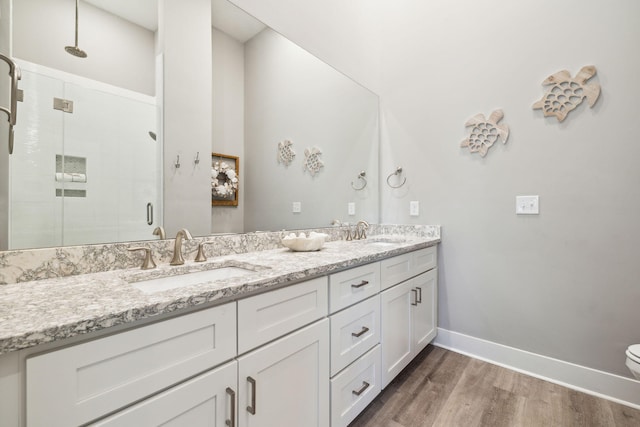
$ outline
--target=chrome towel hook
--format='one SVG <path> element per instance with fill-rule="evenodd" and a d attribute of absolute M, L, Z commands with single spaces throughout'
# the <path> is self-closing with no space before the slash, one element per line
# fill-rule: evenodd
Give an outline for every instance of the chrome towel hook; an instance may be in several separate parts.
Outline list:
<path fill-rule="evenodd" d="M 362 181 L 363 183 L 361 187 L 357 187 L 355 186 L 353 180 L 351 183 L 352 188 L 357 191 L 359 191 L 365 188 L 367 184 L 367 182 L 365 178 L 366 174 L 366 172 L 365 171 L 361 171 L 356 178 Z"/>
<path fill-rule="evenodd" d="M 388 185 L 392 188 L 399 188 L 403 186 L 406 182 L 406 177 L 404 177 L 403 181 L 398 185 L 396 186 L 392 185 L 389 180 L 393 176 L 398 176 L 402 174 L 402 170 L 403 170 L 401 166 L 398 166 L 395 172 L 392 173 L 388 176 L 386 180 Z"/>
<path fill-rule="evenodd" d="M 176 161 L 174 165 L 176 169 L 180 168 L 181 164 L 180 166 L 180 157 L 178 154 L 177 157 Z"/>

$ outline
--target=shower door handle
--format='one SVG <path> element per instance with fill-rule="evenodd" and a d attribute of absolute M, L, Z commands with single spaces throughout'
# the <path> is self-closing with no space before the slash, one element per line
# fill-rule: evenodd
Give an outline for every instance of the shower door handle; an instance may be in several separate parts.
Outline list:
<path fill-rule="evenodd" d="M 9 127 L 8 150 L 10 155 L 13 153 L 14 137 L 14 127 L 17 121 L 18 84 L 18 81 L 21 80 L 21 73 L 19 68 L 12 59 L 1 54 L 0 55 L 0 59 L 7 63 L 9 67 L 9 74 L 11 79 L 10 98 L 10 104 L 9 108 L 0 107 L 0 110 L 6 113 L 8 117 Z"/>
<path fill-rule="evenodd" d="M 147 223 L 148 225 L 152 225 L 153 223 L 153 205 L 150 201 L 148 204 L 147 202 Z"/>

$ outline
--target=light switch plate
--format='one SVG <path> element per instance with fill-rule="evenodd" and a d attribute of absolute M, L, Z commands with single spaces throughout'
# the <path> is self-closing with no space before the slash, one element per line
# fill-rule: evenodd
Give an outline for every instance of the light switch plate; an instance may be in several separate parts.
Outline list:
<path fill-rule="evenodd" d="M 349 202 L 348 205 L 348 215 L 353 216 L 355 215 L 355 202 Z"/>
<path fill-rule="evenodd" d="M 410 201 L 410 216 L 418 216 L 419 214 L 419 201 Z"/>
<path fill-rule="evenodd" d="M 301 211 L 301 202 L 293 202 L 292 205 L 292 212 L 295 213 L 300 213 Z"/>
<path fill-rule="evenodd" d="M 516 196 L 516 215 L 534 215 L 539 214 L 539 195 L 532 195 L 530 196 Z"/>

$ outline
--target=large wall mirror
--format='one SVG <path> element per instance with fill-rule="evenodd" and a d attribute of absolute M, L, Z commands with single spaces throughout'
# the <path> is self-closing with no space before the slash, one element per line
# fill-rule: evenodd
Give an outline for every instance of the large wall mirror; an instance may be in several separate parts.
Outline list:
<path fill-rule="evenodd" d="M 166 145 L 181 143 L 162 138 L 162 47 L 158 37 L 158 9 L 157 0 L 127 1 L 86 0 L 78 2 L 78 33 L 75 33 L 75 0 L 13 0 L 12 55 L 22 68 L 23 101 L 19 105 L 15 152 L 9 158 L 9 181 L 0 183 L 8 192 L 8 219 L 3 236 L 2 249 L 13 249 L 154 239 L 153 230 L 165 220 L 164 216 L 180 214 L 164 209 L 163 184 Z M 212 0 L 212 151 L 239 158 L 238 206 L 211 206 L 211 233 L 221 233 L 329 226 L 334 218 L 343 222 L 378 221 L 378 97 L 225 0 Z M 86 51 L 86 59 L 68 54 L 65 45 Z M 286 144 L 291 161 L 282 161 L 280 147 Z M 207 163 L 210 153 L 201 153 L 201 162 Z"/>

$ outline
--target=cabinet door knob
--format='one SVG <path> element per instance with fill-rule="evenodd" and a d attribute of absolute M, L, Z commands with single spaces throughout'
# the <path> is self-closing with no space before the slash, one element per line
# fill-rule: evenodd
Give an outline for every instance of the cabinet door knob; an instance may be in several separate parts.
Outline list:
<path fill-rule="evenodd" d="M 352 394 L 357 395 L 355 396 L 360 396 L 370 385 L 368 382 L 364 381 L 360 389 L 356 390 L 352 390 Z"/>
<path fill-rule="evenodd" d="M 365 286 L 370 283 L 368 281 L 362 280 L 361 283 L 357 284 L 351 284 L 351 287 L 354 288 L 359 288 Z"/>
<path fill-rule="evenodd" d="M 230 407 L 230 419 L 226 420 L 225 419 L 225 424 L 230 427 L 236 427 L 236 394 L 234 390 L 229 387 L 226 388 L 226 392 L 230 397 L 231 404 Z"/>
<path fill-rule="evenodd" d="M 247 381 L 251 386 L 252 390 L 251 391 L 251 403 L 246 409 L 250 414 L 255 415 L 256 413 L 256 380 L 249 376 L 247 377 Z"/>
<path fill-rule="evenodd" d="M 417 303 L 422 303 L 422 289 L 420 287 L 416 287 L 417 291 L 418 289 Z"/>
<path fill-rule="evenodd" d="M 355 337 L 359 337 L 363 335 L 364 334 L 369 331 L 369 328 L 363 326 L 360 332 L 354 333 L 352 333 L 352 336 Z"/>

